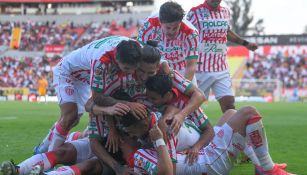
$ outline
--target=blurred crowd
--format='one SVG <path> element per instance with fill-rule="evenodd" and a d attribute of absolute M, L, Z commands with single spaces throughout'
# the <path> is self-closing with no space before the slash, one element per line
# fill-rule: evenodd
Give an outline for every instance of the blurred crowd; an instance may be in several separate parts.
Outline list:
<path fill-rule="evenodd" d="M 72 22 L 58 24 L 54 21 L 38 22 L 31 21 L 23 22 L 0 22 L 0 46 L 4 45 L 9 47 L 11 34 L 14 27 L 18 27 L 22 29 L 21 41 L 18 50 L 25 51 L 43 51 L 45 45 L 61 45 L 66 46 L 73 49 L 84 45 L 96 39 L 104 37 L 109 36 L 112 30 L 116 30 L 117 26 L 121 26 L 128 29 L 136 23 L 132 20 L 128 20 L 119 25 L 115 22 L 108 22 L 81 24 L 78 25 Z"/>
<path fill-rule="evenodd" d="M 273 54 L 264 56 L 260 55 L 257 55 L 253 58 L 251 58 L 247 61 L 246 68 L 243 78 L 248 79 L 254 79 L 267 80 L 278 79 L 281 81 L 284 88 L 307 88 L 307 55 L 304 56 L 300 55 L 296 55 L 286 56 L 281 53 Z"/>
<path fill-rule="evenodd" d="M 39 78 L 45 76 L 48 82 L 48 95 L 54 95 L 54 89 L 52 86 L 52 67 L 60 60 L 60 56 L 55 56 L 51 58 L 45 57 L 34 57 L 36 58 L 28 57 L 23 58 L 1 57 L 0 60 L 0 87 L 10 87 L 21 88 L 25 87 L 29 88 L 31 92 L 36 93 Z"/>
<path fill-rule="evenodd" d="M 45 45 L 63 45 L 72 46 L 85 31 L 88 25 L 83 25 L 78 26 L 71 22 L 72 23 L 57 24 L 53 21 L 54 22 L 33 22 L 29 21 L 27 22 L 0 22 L 0 32 L 1 30 L 0 39 L 0 45 L 4 45 L 9 46 L 10 44 L 10 40 L 12 28 L 17 27 L 21 28 L 22 30 L 20 45 L 18 49 L 22 51 L 43 51 Z"/>

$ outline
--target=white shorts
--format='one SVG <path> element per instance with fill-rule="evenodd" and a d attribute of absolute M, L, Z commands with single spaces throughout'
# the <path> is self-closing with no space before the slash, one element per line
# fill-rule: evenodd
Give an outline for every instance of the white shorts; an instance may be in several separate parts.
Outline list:
<path fill-rule="evenodd" d="M 233 96 L 232 88 L 231 90 L 232 84 L 230 74 L 227 69 L 226 71 L 218 72 L 196 72 L 197 83 L 199 88 L 203 90 L 207 99 L 208 99 L 209 95 L 210 89 L 212 89 L 216 99 L 218 100 L 223 97 L 226 96 Z"/>
<path fill-rule="evenodd" d="M 177 154 L 177 159 L 176 174 L 181 175 L 199 175 L 207 173 L 209 175 L 228 175 L 233 166 L 232 161 L 239 153 L 239 152 L 243 150 L 245 145 L 245 138 L 238 134 L 239 133 L 234 133 L 232 128 L 226 123 L 221 127 L 215 126 L 214 129 L 215 135 L 211 143 L 207 146 L 201 149 L 199 153 L 198 161 L 191 166 L 185 163 L 186 155 L 179 152 Z"/>
<path fill-rule="evenodd" d="M 78 109 L 78 114 L 81 114 L 85 112 L 85 104 L 90 97 L 91 93 L 91 89 L 89 84 L 86 83 L 81 81 L 76 81 L 71 75 L 62 72 L 60 67 L 56 66 L 53 70 L 53 85 L 55 89 L 57 94 L 58 102 L 61 105 L 68 102 L 72 102 L 77 103 Z"/>
<path fill-rule="evenodd" d="M 79 163 L 85 160 L 87 160 L 91 158 L 95 157 L 95 156 L 92 152 L 89 139 L 87 138 L 89 137 L 85 137 L 85 138 L 72 141 L 65 142 L 72 144 L 75 148 L 77 152 L 77 158 L 76 163 Z"/>

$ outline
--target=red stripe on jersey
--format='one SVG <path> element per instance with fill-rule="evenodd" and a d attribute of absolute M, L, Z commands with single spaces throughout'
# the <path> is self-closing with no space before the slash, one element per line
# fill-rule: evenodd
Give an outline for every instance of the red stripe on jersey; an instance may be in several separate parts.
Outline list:
<path fill-rule="evenodd" d="M 147 160 L 154 164 L 157 164 L 157 159 L 155 160 L 150 158 L 138 150 L 138 151 L 135 152 L 140 155 L 146 159 Z M 147 153 L 147 152 L 144 148 L 143 151 Z"/>

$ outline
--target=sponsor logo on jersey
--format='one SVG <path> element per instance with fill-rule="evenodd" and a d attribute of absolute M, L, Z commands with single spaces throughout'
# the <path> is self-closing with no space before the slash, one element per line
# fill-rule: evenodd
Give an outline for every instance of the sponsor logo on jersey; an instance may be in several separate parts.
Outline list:
<path fill-rule="evenodd" d="M 207 22 L 206 20 L 204 23 L 203 21 L 203 26 L 204 28 L 215 27 L 228 27 L 228 22 L 226 21 L 209 21 Z"/>

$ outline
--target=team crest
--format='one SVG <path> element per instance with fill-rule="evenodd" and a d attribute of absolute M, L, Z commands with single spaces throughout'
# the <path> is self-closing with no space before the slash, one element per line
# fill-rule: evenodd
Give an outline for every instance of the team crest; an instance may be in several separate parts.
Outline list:
<path fill-rule="evenodd" d="M 74 87 L 69 86 L 65 87 L 65 93 L 70 96 L 74 94 L 74 89 L 72 88 Z"/>

